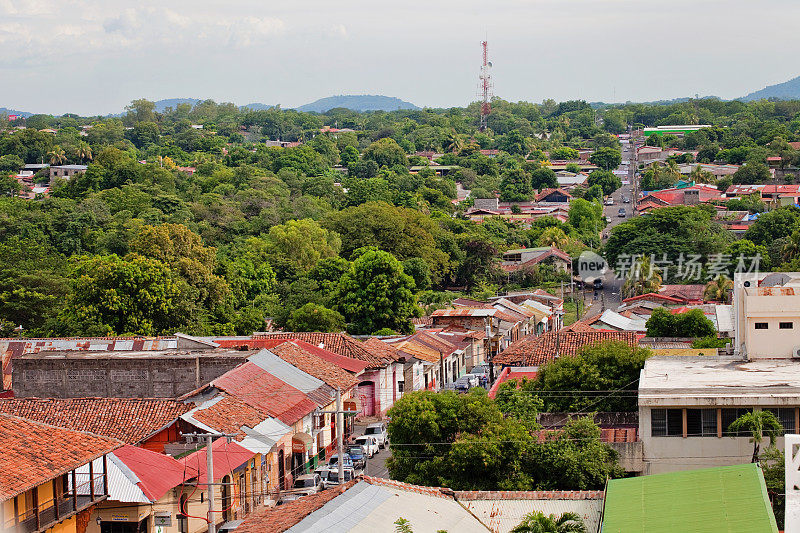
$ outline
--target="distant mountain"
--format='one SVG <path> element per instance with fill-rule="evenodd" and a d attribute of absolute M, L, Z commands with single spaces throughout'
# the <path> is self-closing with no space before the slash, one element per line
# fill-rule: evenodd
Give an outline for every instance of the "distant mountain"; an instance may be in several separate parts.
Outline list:
<path fill-rule="evenodd" d="M 155 112 L 163 113 L 167 107 L 176 108 L 178 104 L 191 104 L 193 108 L 197 104 L 204 100 L 192 98 L 172 98 L 170 99 L 165 99 L 159 100 L 155 102 Z"/>
<path fill-rule="evenodd" d="M 240 109 L 245 109 L 253 111 L 266 110 L 275 107 L 274 105 L 270 105 L 261 103 L 251 103 L 240 107 Z"/>
<path fill-rule="evenodd" d="M 21 111 L 0 107 L 0 115 L 18 115 L 24 118 L 30 117 L 33 113 Z"/>
<path fill-rule="evenodd" d="M 381 95 L 340 95 L 323 98 L 316 101 L 297 107 L 297 111 L 323 113 L 334 108 L 345 108 L 357 111 L 393 111 L 401 109 L 420 109 L 413 104 L 394 97 L 389 97 Z"/>
<path fill-rule="evenodd" d="M 749 101 L 772 98 L 781 99 L 800 99 L 800 76 L 785 82 L 768 86 L 763 89 L 753 92 L 738 99 L 744 101 Z"/>

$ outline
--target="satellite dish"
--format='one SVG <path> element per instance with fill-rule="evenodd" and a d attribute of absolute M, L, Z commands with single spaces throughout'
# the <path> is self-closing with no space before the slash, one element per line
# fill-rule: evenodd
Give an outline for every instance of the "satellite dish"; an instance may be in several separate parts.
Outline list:
<path fill-rule="evenodd" d="M 766 276 L 759 284 L 759 286 L 764 287 L 769 287 L 782 286 L 792 279 L 790 276 L 784 273 L 773 273 Z"/>
<path fill-rule="evenodd" d="M 488 62 L 487 65 L 488 63 L 488 67 L 492 67 L 492 65 L 493 67 L 492 62 Z"/>

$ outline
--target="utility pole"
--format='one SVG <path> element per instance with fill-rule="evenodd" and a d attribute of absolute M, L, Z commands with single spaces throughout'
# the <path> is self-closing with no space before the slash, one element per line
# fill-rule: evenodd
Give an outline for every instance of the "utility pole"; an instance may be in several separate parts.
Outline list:
<path fill-rule="evenodd" d="M 214 486 L 223 484 L 214 482 L 213 465 L 213 448 L 212 446 L 214 437 L 224 437 L 230 439 L 236 437 L 236 434 L 213 433 L 191 433 L 182 435 L 185 437 L 193 437 L 205 439 L 206 443 L 206 454 L 207 470 L 206 475 L 207 479 L 208 501 L 208 533 L 216 533 L 216 528 L 215 521 L 213 516 L 215 499 L 214 490 Z"/>
<path fill-rule="evenodd" d="M 340 486 L 344 484 L 343 446 L 343 430 L 344 420 L 341 397 L 341 391 L 338 387 L 336 390 L 336 414 L 337 442 L 338 462 L 337 460 L 338 468 L 338 478 Z"/>

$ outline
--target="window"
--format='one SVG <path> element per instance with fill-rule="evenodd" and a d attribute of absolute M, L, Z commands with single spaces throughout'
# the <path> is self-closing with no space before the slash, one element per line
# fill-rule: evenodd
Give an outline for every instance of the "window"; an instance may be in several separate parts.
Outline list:
<path fill-rule="evenodd" d="M 716 409 L 687 409 L 687 436 L 710 436 L 717 437 L 717 413 Z"/>
<path fill-rule="evenodd" d="M 662 436 L 683 436 L 683 418 L 682 409 L 653 409 L 651 412 L 651 431 L 653 437 Z"/>
<path fill-rule="evenodd" d="M 793 329 L 793 322 L 780 322 L 779 325 L 779 329 Z"/>
<path fill-rule="evenodd" d="M 404 392 L 404 381 L 398 381 L 397 384 L 397 391 L 401 393 Z"/>
<path fill-rule="evenodd" d="M 774 414 L 783 427 L 781 434 L 790 433 L 795 433 L 795 408 L 768 408 L 767 410 Z"/>
<path fill-rule="evenodd" d="M 768 329 L 768 323 L 764 322 L 756 322 L 755 325 L 755 329 L 758 330 L 764 330 Z"/>
<path fill-rule="evenodd" d="M 748 432 L 743 430 L 738 432 L 739 433 L 729 431 L 728 428 L 732 422 L 746 413 L 751 411 L 751 409 L 745 408 L 727 408 L 722 410 L 722 424 L 723 436 L 748 436 Z"/>

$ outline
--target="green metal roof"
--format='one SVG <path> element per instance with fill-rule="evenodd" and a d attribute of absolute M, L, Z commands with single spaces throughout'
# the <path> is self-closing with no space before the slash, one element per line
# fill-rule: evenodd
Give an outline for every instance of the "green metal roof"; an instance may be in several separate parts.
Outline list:
<path fill-rule="evenodd" d="M 778 533 L 777 527 L 760 467 L 755 464 L 739 465 L 645 476 L 608 481 L 601 533 L 719 533 Z"/>

